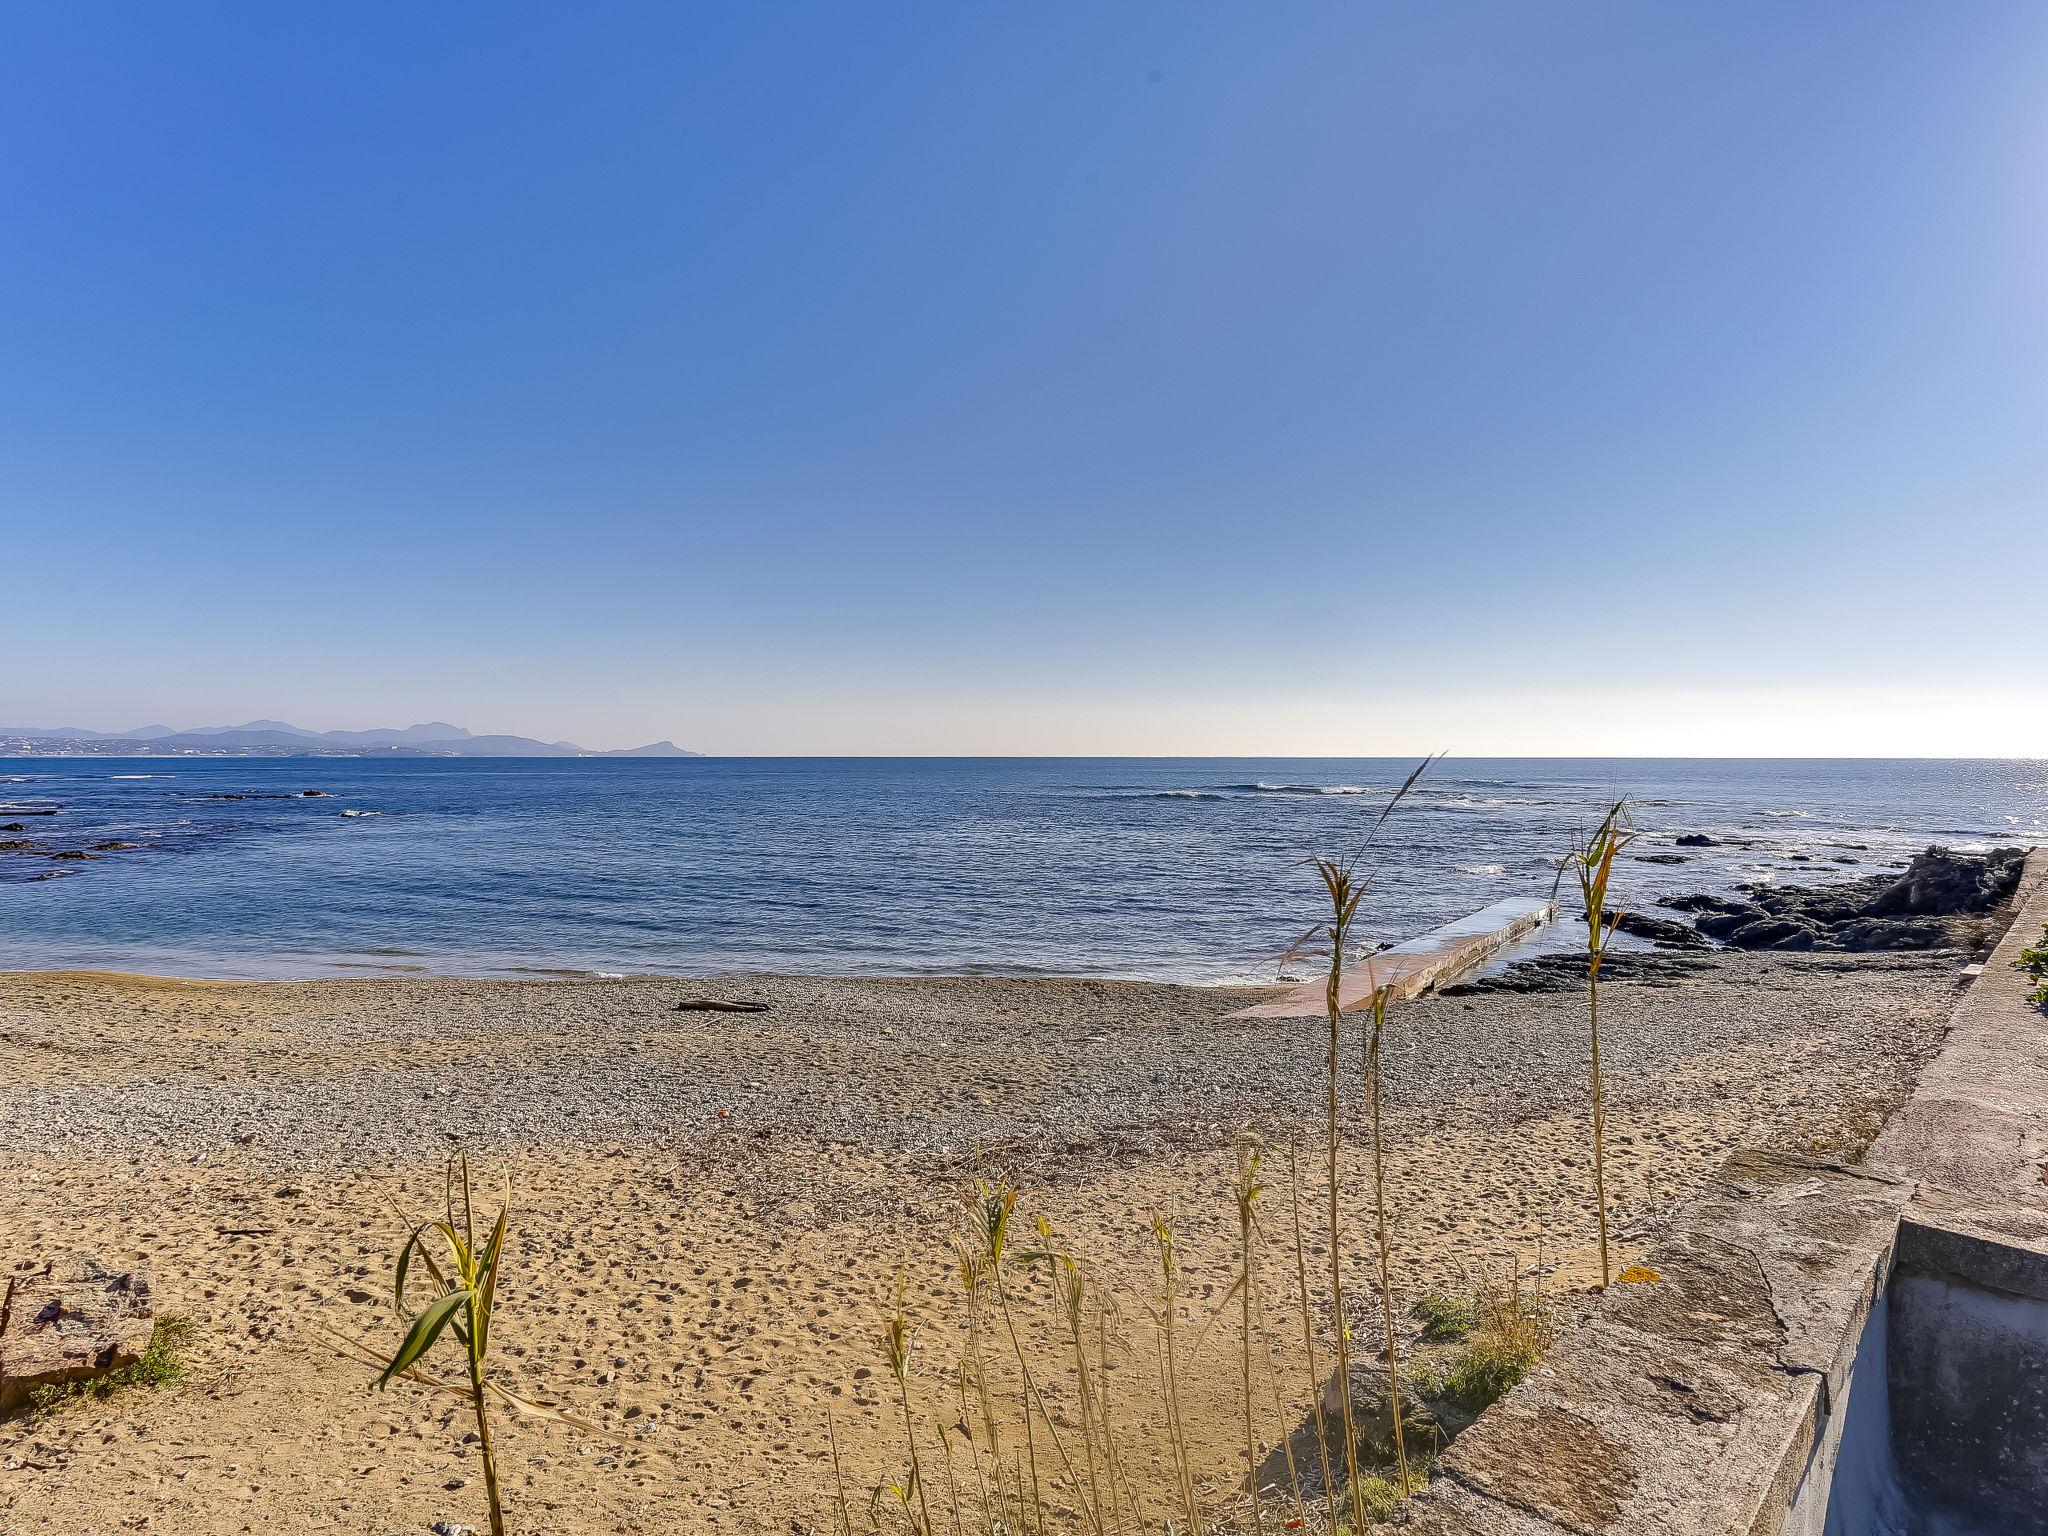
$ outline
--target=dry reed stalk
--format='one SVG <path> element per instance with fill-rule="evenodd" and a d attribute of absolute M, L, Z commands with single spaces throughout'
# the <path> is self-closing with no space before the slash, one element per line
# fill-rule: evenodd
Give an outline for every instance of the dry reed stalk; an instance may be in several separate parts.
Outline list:
<path fill-rule="evenodd" d="M 1303 1486 L 1292 1443 L 1292 1435 L 1287 1431 L 1288 1409 L 1281 1383 L 1263 1289 L 1258 1285 L 1256 1269 L 1253 1276 L 1252 1307 L 1267 1389 L 1279 1429 L 1277 1440 L 1283 1456 L 1296 1515 L 1305 1517 L 1307 1513 Z"/>
<path fill-rule="evenodd" d="M 1298 1136 L 1289 1144 L 1289 1172 L 1297 1287 L 1309 1384 L 1309 1396 L 1319 1455 L 1330 1531 L 1334 1533 L 1338 1527 L 1337 1492 L 1330 1460 L 1322 1402 L 1322 1389 L 1316 1358 L 1302 1223 L 1298 1165 Z"/>
<path fill-rule="evenodd" d="M 853 1536 L 853 1528 L 847 1498 L 840 1451 L 836 1435 L 836 1423 L 828 1407 L 827 1413 L 828 1435 L 835 1482 L 837 1505 L 837 1528 L 841 1536 Z"/>
<path fill-rule="evenodd" d="M 899 1387 L 899 1398 L 910 1462 L 910 1490 L 896 1489 L 899 1500 L 907 1510 L 912 1492 L 917 1498 L 922 1536 L 936 1536 L 931 1519 L 907 1386 L 911 1331 L 904 1305 L 905 1276 L 899 1268 L 896 1305 L 886 1325 L 887 1361 Z"/>
<path fill-rule="evenodd" d="M 1352 1406 L 1348 1319 L 1344 1299 L 1340 1212 L 1341 1148 L 1339 1097 L 1342 1012 L 1340 997 L 1345 949 L 1362 892 L 1355 887 L 1349 870 L 1327 859 L 1317 862 L 1333 908 L 1329 926 L 1330 964 L 1326 985 L 1326 1008 L 1328 1031 L 1325 1085 L 1326 1150 L 1326 1187 L 1330 1240 L 1330 1294 L 1335 1322 L 1337 1365 L 1347 1487 L 1355 1531 L 1363 1531 L 1367 1520 L 1358 1468 L 1356 1431 Z"/>
<path fill-rule="evenodd" d="M 1155 1213 L 1151 1222 L 1160 1261 L 1163 1285 L 1161 1304 L 1157 1317 L 1161 1334 L 1161 1367 L 1163 1404 L 1167 1416 L 1170 1447 L 1174 1461 L 1176 1486 L 1187 1522 L 1188 1536 L 1200 1536 L 1202 1528 L 1187 1445 L 1180 1392 L 1177 1341 L 1178 1284 L 1172 1228 L 1164 1216 Z"/>
<path fill-rule="evenodd" d="M 989 1275 L 1001 1261 L 1016 1191 L 1004 1180 L 992 1184 L 978 1179 L 967 1204 L 969 1231 L 961 1238 L 959 1257 L 961 1278 L 968 1302 L 969 1351 L 995 1485 L 994 1508 L 1006 1512 L 1011 1506 L 1010 1490 L 1006 1486 L 1000 1434 L 989 1383 L 989 1369 L 983 1342 L 983 1294 Z M 1014 1498 L 1021 1518 L 1022 1498 L 1020 1489 Z"/>
<path fill-rule="evenodd" d="M 961 1361 L 956 1374 L 956 1383 L 959 1401 L 959 1423 L 968 1443 L 968 1455 L 973 1468 L 982 1517 L 983 1530 L 993 1533 L 1000 1528 L 1001 1522 L 992 1503 L 987 1479 L 982 1468 L 980 1452 L 974 1444 L 971 1429 L 971 1410 L 968 1397 L 967 1382 L 970 1372 L 969 1362 Z M 1001 1467 L 997 1462 L 998 1476 Z"/>
<path fill-rule="evenodd" d="M 1107 1536 L 1108 1524 L 1103 1517 L 1103 1503 L 1098 1462 L 1095 1404 L 1085 1336 L 1086 1289 L 1083 1272 L 1071 1256 L 1051 1245 L 1052 1229 L 1041 1220 L 1041 1232 L 1048 1242 L 1048 1260 L 1058 1281 L 1062 1312 L 1074 1357 L 1085 1465 L 1087 1473 L 1089 1514 L 1098 1536 Z"/>
<path fill-rule="evenodd" d="M 1098 1414 L 1108 1455 L 1113 1505 L 1119 1494 L 1137 1529 L 1143 1531 L 1145 1522 L 1120 1452 L 1111 1414 L 1111 1394 L 1109 1384 L 1109 1354 L 1106 1310 L 1098 1297 L 1097 1320 L 1098 1379 L 1100 1396 Z"/>
<path fill-rule="evenodd" d="M 1365 1055 L 1365 1070 L 1370 1108 L 1370 1132 L 1372 1141 L 1379 1280 L 1382 1308 L 1390 1411 L 1400 1493 L 1405 1497 L 1411 1490 L 1403 1422 L 1390 1275 L 1390 1241 L 1387 1209 L 1382 1112 L 1382 1050 L 1389 997 L 1386 988 L 1373 985 L 1373 966 L 1369 957 L 1366 962 L 1372 1000 Z"/>
<path fill-rule="evenodd" d="M 1258 1152 L 1247 1140 L 1240 1140 L 1237 1149 L 1237 1178 L 1234 1192 L 1239 1224 L 1241 1267 L 1238 1285 L 1242 1333 L 1242 1392 L 1247 1480 L 1251 1503 L 1253 1536 L 1263 1536 L 1263 1522 L 1258 1483 L 1258 1465 L 1252 1357 L 1256 1287 L 1253 1242 L 1255 1223 L 1255 1203 L 1263 1188 L 1256 1182 L 1261 1160 Z"/>
<path fill-rule="evenodd" d="M 1027 1446 L 1031 1451 L 1035 1502 L 1043 1509 L 1042 1492 L 1039 1488 L 1034 1437 L 1031 1430 L 1031 1410 L 1035 1402 L 1066 1477 L 1077 1498 L 1085 1505 L 1087 1501 L 1081 1481 L 1030 1368 L 1015 1320 L 1002 1270 L 994 1271 L 999 1308 L 1021 1373 L 1023 1403 L 1027 1435 Z M 1090 1509 L 1091 1523 L 1096 1523 Z M 1098 1536 L 1103 1535 L 1097 1523 Z"/>

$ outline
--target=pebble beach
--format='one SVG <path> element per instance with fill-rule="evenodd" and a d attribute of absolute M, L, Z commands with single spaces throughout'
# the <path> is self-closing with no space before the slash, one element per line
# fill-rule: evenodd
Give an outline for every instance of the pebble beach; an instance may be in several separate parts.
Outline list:
<path fill-rule="evenodd" d="M 1142 1319 L 1152 1211 L 1173 1212 L 1194 1308 L 1225 1294 L 1236 1259 L 1227 1181 L 1240 1135 L 1261 1137 L 1282 1202 L 1288 1146 L 1320 1135 L 1324 1038 L 1318 1021 L 1227 1018 L 1270 990 L 1053 979 L 748 976 L 684 980 L 194 982 L 100 972 L 0 975 L 0 1254 L 64 1246 L 151 1267 L 163 1312 L 191 1320 L 190 1372 L 178 1386 L 0 1426 L 0 1525 L 11 1532 L 315 1530 L 395 1534 L 475 1519 L 454 1402 L 405 1384 L 377 1395 L 369 1352 L 395 1344 L 389 1273 L 405 1229 L 440 1199 L 444 1159 L 467 1151 L 482 1190 L 511 1192 L 513 1245 L 496 1348 L 513 1390 L 574 1410 L 606 1433 L 520 1422 L 499 1448 L 509 1490 L 538 1532 L 824 1530 L 830 1525 L 829 1413 L 851 1477 L 865 1487 L 890 1471 L 891 1423 L 876 1387 L 882 1323 L 900 1270 L 918 1320 L 922 1368 L 939 1373 L 958 1339 L 948 1248 L 963 1184 L 999 1168 Z M 1623 1252 L 1663 1213 L 1704 1188 L 1729 1150 L 1759 1145 L 1853 1158 L 1936 1049 L 1966 956 L 1949 951 L 1875 955 L 1703 953 L 1603 993 L 1610 1180 Z M 1398 1292 L 1510 1268 L 1548 1287 L 1565 1321 L 1591 1275 L 1584 1012 L 1572 990 L 1434 995 L 1395 1010 L 1386 1063 Z M 1195 1447 L 1226 1478 L 1236 1423 L 1225 1351 L 1196 1386 Z M 752 1014 L 677 1009 L 702 998 L 766 1005 Z M 1370 1211 L 1366 1183 L 1347 1180 L 1348 1224 Z M 1347 1107 L 1346 1156 L 1357 1157 L 1363 1122 Z M 1277 1285 L 1292 1258 L 1267 1253 Z"/>

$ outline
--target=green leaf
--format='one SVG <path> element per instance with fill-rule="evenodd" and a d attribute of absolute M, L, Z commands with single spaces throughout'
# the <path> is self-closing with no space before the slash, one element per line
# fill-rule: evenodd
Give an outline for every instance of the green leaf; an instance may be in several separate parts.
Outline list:
<path fill-rule="evenodd" d="M 396 1266 L 393 1297 L 395 1307 L 403 1316 L 405 1287 L 413 1254 L 417 1250 L 432 1270 L 433 1266 L 421 1243 L 421 1236 L 432 1223 L 424 1220 L 414 1230 L 402 1248 Z"/>
<path fill-rule="evenodd" d="M 482 1290 L 476 1310 L 474 1355 L 480 1361 L 487 1352 L 491 1317 L 501 1250 L 506 1235 L 509 1213 L 509 1203 L 502 1207 L 482 1260 Z"/>
<path fill-rule="evenodd" d="M 450 1220 L 440 1220 L 431 1224 L 442 1233 L 454 1255 L 457 1271 L 467 1280 L 471 1272 L 471 1254 Z"/>
<path fill-rule="evenodd" d="M 425 1353 L 459 1309 L 467 1304 L 470 1294 L 467 1289 L 457 1289 L 435 1300 L 414 1321 L 396 1354 L 380 1376 L 377 1387 L 384 1389 L 393 1375 L 410 1367 Z"/>

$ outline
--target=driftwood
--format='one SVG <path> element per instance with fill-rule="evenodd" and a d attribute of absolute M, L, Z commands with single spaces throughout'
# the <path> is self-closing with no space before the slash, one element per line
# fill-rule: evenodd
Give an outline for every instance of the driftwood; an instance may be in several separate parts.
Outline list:
<path fill-rule="evenodd" d="M 675 1006 L 675 1011 L 703 1011 L 737 1013 L 759 1013 L 768 1011 L 769 1005 L 757 1002 L 737 1002 L 704 998 L 680 1000 Z"/>

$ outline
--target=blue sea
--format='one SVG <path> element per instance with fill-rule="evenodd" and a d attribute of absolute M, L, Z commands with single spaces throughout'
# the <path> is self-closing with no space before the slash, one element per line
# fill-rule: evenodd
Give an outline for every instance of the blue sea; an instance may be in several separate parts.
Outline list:
<path fill-rule="evenodd" d="M 80 967 L 247 978 L 426 972 L 474 975 L 779 971 L 848 974 L 1053 973 L 1210 982 L 1272 978 L 1272 958 L 1316 918 L 1318 886 L 1306 858 L 1355 846 L 1414 763 L 1404 760 L 451 760 L 447 759 L 0 759 L 0 824 L 43 808 L 14 834 L 55 848 L 134 843 L 82 862 L 0 852 L 0 968 Z M 1615 887 L 1624 903 L 1751 882 L 1810 883 L 1882 870 L 1932 842 L 1965 847 L 2048 842 L 2048 762 L 1465 759 L 1438 762 L 1380 832 L 1362 933 L 1397 940 L 1509 895 L 1549 893 L 1560 853 L 1620 794 L 1634 797 L 1643 834 L 1632 854 L 1683 854 L 1686 864 L 1625 861 Z M 1679 833 L 1707 834 L 1718 847 L 1677 849 Z"/>

